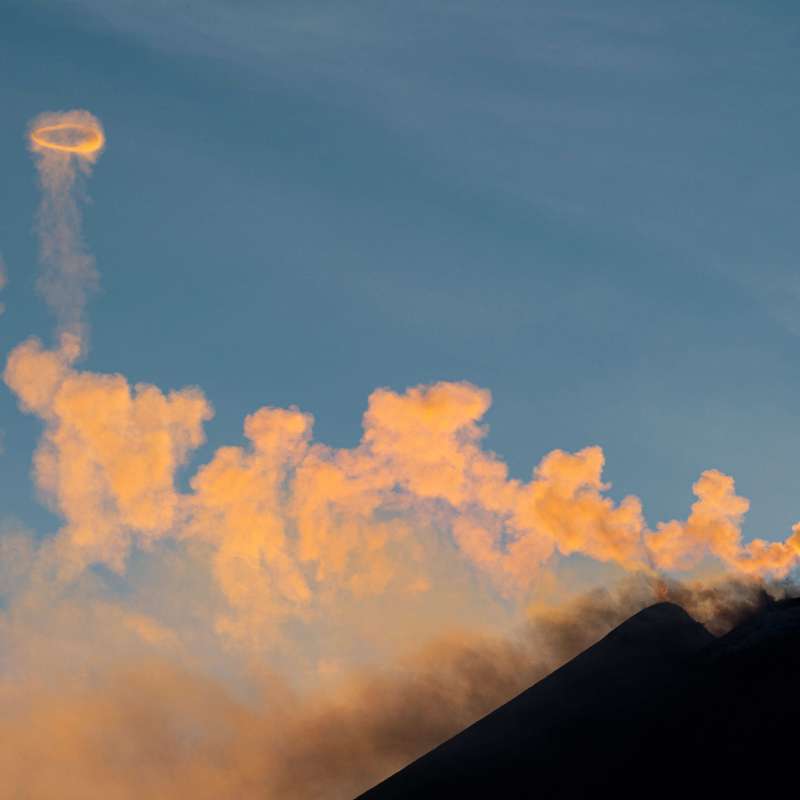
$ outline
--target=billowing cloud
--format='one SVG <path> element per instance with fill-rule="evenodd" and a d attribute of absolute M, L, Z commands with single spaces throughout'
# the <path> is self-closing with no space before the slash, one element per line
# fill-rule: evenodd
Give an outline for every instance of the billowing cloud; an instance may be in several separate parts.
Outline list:
<path fill-rule="evenodd" d="M 704 472 L 693 488 L 698 498 L 686 522 L 672 521 L 647 529 L 639 499 L 628 496 L 617 504 L 605 494 L 602 450 L 594 445 L 572 454 L 556 450 L 543 457 L 528 482 L 509 478 L 506 464 L 480 444 L 485 431 L 480 422 L 490 403 L 489 393 L 467 383 L 439 383 L 398 393 L 382 388 L 370 396 L 361 442 L 353 449 L 335 449 L 312 441 L 313 418 L 297 409 L 262 408 L 245 419 L 246 446 L 222 447 L 191 477 L 189 493 L 176 490 L 176 472 L 204 440 L 203 423 L 211 417 L 211 406 L 197 388 L 165 394 L 149 384 L 131 387 L 123 377 L 76 370 L 70 350 L 48 350 L 32 339 L 12 351 L 4 376 L 23 409 L 42 418 L 46 428 L 35 458 L 35 478 L 42 495 L 66 522 L 60 538 L 68 546 L 69 560 L 82 567 L 97 562 L 121 571 L 132 546 L 146 547 L 158 538 L 199 541 L 212 549 L 215 576 L 234 613 L 220 623 L 229 633 L 246 638 L 257 627 L 348 595 L 363 596 L 427 585 L 427 539 L 444 535 L 452 542 L 454 554 L 490 577 L 502 595 L 525 597 L 557 559 L 577 554 L 630 571 L 677 572 L 690 570 L 711 556 L 735 573 L 767 577 L 785 576 L 800 556 L 800 535 L 796 531 L 784 542 L 742 541 L 741 524 L 749 503 L 735 494 L 733 479 L 715 470 Z"/>
<path fill-rule="evenodd" d="M 130 386 L 122 376 L 76 372 L 70 364 L 77 354 L 71 349 L 47 350 L 33 339 L 13 350 L 4 375 L 9 386 L 18 394 L 22 408 L 40 416 L 47 425 L 34 459 L 34 475 L 43 498 L 67 520 L 61 537 L 69 544 L 69 557 L 80 567 L 101 562 L 121 571 L 133 535 L 143 544 L 176 529 L 180 499 L 174 488 L 175 471 L 203 440 L 202 424 L 212 413 L 202 394 L 193 389 L 165 394 L 151 386 Z"/>

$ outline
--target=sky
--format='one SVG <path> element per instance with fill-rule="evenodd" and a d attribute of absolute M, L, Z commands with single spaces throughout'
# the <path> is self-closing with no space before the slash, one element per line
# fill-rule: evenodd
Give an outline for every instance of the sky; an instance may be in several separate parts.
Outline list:
<path fill-rule="evenodd" d="M 800 518 L 794 435 L 798 391 L 797 162 L 800 116 L 796 95 L 800 17 L 790 2 L 519 2 L 358 2 L 6 0 L 0 13 L 0 252 L 6 283 L 0 292 L 0 354 L 21 354 L 0 392 L 0 549 L 5 545 L 3 608 L 28 604 L 18 641 L 61 623 L 24 575 L 55 569 L 63 608 L 110 608 L 94 639 L 75 647 L 92 661 L 118 611 L 149 643 L 181 640 L 192 654 L 172 658 L 216 675 L 247 672 L 256 656 L 284 675 L 339 674 L 341 662 L 390 661 L 411 645 L 466 622 L 506 631 L 531 601 L 560 581 L 589 587 L 646 563 L 670 569 L 687 556 L 679 536 L 702 538 L 730 569 L 742 567 L 741 553 L 717 544 L 732 533 L 783 542 Z M 309 457 L 308 485 L 323 493 L 326 458 L 358 489 L 341 503 L 373 503 L 377 493 L 406 489 L 367 520 L 342 509 L 353 551 L 319 556 L 314 577 L 288 562 L 272 577 L 289 606 L 312 583 L 320 590 L 320 618 L 278 609 L 285 643 L 273 646 L 274 621 L 234 568 L 243 555 L 207 532 L 221 460 L 250 457 L 242 420 L 263 408 L 300 410 L 254 418 L 251 441 L 272 424 L 299 431 L 313 414 L 314 440 L 336 450 Z M 68 193 L 82 208 L 82 246 L 96 259 L 99 286 L 87 294 L 83 356 L 74 362 L 58 352 L 57 321 L 39 289 L 41 239 L 54 229 L 38 211 L 43 194 L 25 135 L 37 114 L 84 108 L 101 122 L 107 140 L 102 156 Z M 98 391 L 97 414 L 109 407 L 107 374 L 156 387 L 193 416 L 147 434 L 172 437 L 168 473 L 154 494 L 70 496 L 69 477 L 110 466 L 88 440 L 63 443 L 70 430 L 32 388 L 53 364 L 76 386 Z M 551 558 L 511 496 L 554 449 L 583 456 L 549 462 L 538 477 L 581 471 L 600 532 L 563 533 L 561 579 L 544 578 L 529 565 Z M 352 597 L 324 584 L 341 558 L 431 528 L 430 540 L 348 577 Z M 670 530 L 641 559 L 635 545 L 605 541 L 641 528 L 625 496 L 639 497 L 646 526 L 688 518 L 702 474 L 706 503 L 694 520 Z M 508 483 L 487 483 L 466 501 L 443 477 L 462 458 L 476 470 L 508 465 Z M 447 442 L 425 439 L 413 422 L 431 404 L 454 416 Z M 365 603 L 392 561 L 409 595 Z M 226 510 L 229 539 L 244 547 L 232 510 Z M 529 544 L 515 557 L 509 543 L 519 534 Z M 283 469 L 252 458 L 255 472 Z M 454 523 L 437 504 L 460 507 Z M 110 460 L 124 462 L 125 436 Z M 58 453 L 49 468 L 34 453 Z M 181 415 L 169 399 L 158 413 Z M 393 632 L 379 640 L 386 613 Z M 498 539 L 486 548 L 481 525 Z M 23 349 L 33 335 L 45 350 Z"/>
<path fill-rule="evenodd" d="M 781 538 L 795 520 L 792 426 L 795 416 L 797 198 L 793 165 L 800 118 L 794 96 L 798 23 L 788 3 L 608 3 L 508 3 L 500 12 L 482 3 L 437 4 L 195 3 L 180 12 L 156 2 L 65 2 L 7 3 L 2 26 L 2 85 L 4 185 L 0 244 L 9 277 L 2 331 L 4 350 L 47 324 L 35 291 L 36 243 L 31 233 L 37 193 L 23 137 L 29 119 L 41 111 L 84 106 L 101 118 L 108 132 L 109 152 L 91 182 L 86 234 L 102 273 L 101 290 L 91 301 L 93 344 L 88 365 L 165 386 L 202 385 L 218 410 L 208 440 L 233 442 L 244 414 L 265 403 L 295 404 L 315 414 L 320 438 L 340 446 L 356 442 L 368 392 L 444 379 L 469 380 L 493 391 L 490 444 L 521 478 L 552 447 L 604 446 L 615 492 L 641 495 L 652 521 L 685 512 L 695 476 L 710 465 L 731 473 L 753 504 L 747 525 L 753 535 Z M 21 419 L 7 393 L 1 407 L 5 446 L 2 506 L 22 520 L 39 513 L 25 486 L 36 425 Z"/>

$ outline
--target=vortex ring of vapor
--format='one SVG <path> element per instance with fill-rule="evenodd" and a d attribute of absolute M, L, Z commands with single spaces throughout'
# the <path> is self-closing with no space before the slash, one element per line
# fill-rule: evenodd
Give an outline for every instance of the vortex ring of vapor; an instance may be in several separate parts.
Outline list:
<path fill-rule="evenodd" d="M 98 151 L 104 146 L 105 140 L 103 133 L 99 128 L 93 126 L 74 123 L 61 123 L 39 127 L 32 131 L 30 135 L 32 142 L 40 147 L 61 152 L 88 155 Z M 73 144 L 68 144 L 52 140 L 50 134 L 64 131 L 72 131 L 83 134 L 84 138 Z"/>

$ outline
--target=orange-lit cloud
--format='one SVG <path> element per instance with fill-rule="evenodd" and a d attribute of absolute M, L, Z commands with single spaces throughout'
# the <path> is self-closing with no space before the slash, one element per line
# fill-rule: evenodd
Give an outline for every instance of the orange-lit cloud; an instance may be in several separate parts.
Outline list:
<path fill-rule="evenodd" d="M 769 542 L 756 538 L 744 546 L 741 540 L 741 526 L 743 518 L 749 508 L 749 501 L 736 495 L 733 479 L 717 470 L 706 470 L 692 488 L 698 500 L 693 504 L 689 518 L 685 523 L 675 521 L 658 524 L 656 532 L 648 535 L 647 541 L 654 563 L 663 570 L 679 570 L 692 568 L 707 554 L 715 556 L 735 571 L 747 574 L 785 576 L 800 558 L 800 526 L 796 525 L 791 535 L 784 542 Z"/>
<path fill-rule="evenodd" d="M 18 394 L 22 408 L 41 417 L 46 427 L 34 460 L 34 476 L 43 498 L 67 521 L 62 535 L 69 544 L 69 556 L 80 566 L 101 562 L 121 571 L 133 536 L 143 545 L 174 530 L 178 520 L 180 499 L 174 488 L 175 471 L 203 440 L 202 423 L 211 416 L 211 409 L 199 391 L 190 389 L 165 395 L 151 386 L 131 386 L 120 376 L 76 372 L 70 364 L 76 353 L 62 350 L 47 351 L 35 340 L 30 340 L 11 352 L 5 374 L 6 383 Z"/>
<path fill-rule="evenodd" d="M 399 392 L 378 388 L 369 399 L 361 442 L 353 448 L 333 449 L 312 440 L 313 417 L 296 409 L 261 408 L 244 421 L 245 446 L 222 447 L 190 479 L 188 493 L 176 490 L 176 473 L 204 440 L 203 425 L 213 414 L 209 403 L 197 388 L 166 394 L 151 385 L 130 386 L 124 377 L 80 371 L 74 366 L 85 345 L 83 314 L 86 287 L 95 279 L 92 260 L 82 249 L 75 181 L 97 161 L 106 141 L 101 123 L 86 111 L 43 114 L 31 123 L 28 143 L 37 160 L 43 192 L 40 223 L 43 257 L 48 267 L 43 286 L 47 299 L 59 313 L 61 337 L 53 350 L 29 339 L 10 354 L 4 376 L 24 411 L 38 415 L 46 427 L 34 460 L 34 477 L 42 497 L 65 521 L 57 542 L 69 572 L 100 563 L 122 572 L 133 547 L 142 549 L 161 539 L 199 543 L 211 553 L 213 574 L 233 613 L 216 621 L 221 630 L 242 639 L 281 618 L 349 597 L 374 597 L 390 590 L 414 594 L 431 589 L 431 540 L 446 537 L 453 556 L 490 578 L 502 596 L 524 598 L 558 559 L 577 554 L 629 571 L 676 572 L 691 570 L 711 556 L 736 573 L 758 576 L 784 576 L 800 558 L 800 529 L 783 542 L 742 542 L 741 523 L 749 504 L 735 494 L 733 480 L 715 469 L 704 473 L 693 487 L 698 498 L 687 521 L 669 521 L 647 530 L 639 498 L 629 496 L 617 503 L 606 495 L 603 451 L 594 445 L 573 453 L 556 450 L 544 456 L 527 482 L 511 478 L 503 461 L 482 446 L 482 420 L 491 403 L 490 392 L 468 383 L 443 382 Z"/>
<path fill-rule="evenodd" d="M 217 622 L 232 635 L 246 638 L 252 630 L 341 595 L 369 596 L 388 589 L 427 587 L 425 537 L 447 534 L 464 560 L 491 577 L 500 593 L 523 597 L 535 587 L 544 569 L 560 557 L 578 554 L 631 571 L 681 572 L 695 568 L 704 558 L 714 557 L 735 573 L 779 577 L 787 573 L 800 557 L 800 534 L 794 533 L 784 542 L 742 544 L 741 524 L 749 503 L 736 495 L 732 479 L 715 470 L 704 472 L 694 487 L 698 499 L 687 521 L 662 523 L 648 531 L 638 498 L 627 497 L 617 504 L 605 495 L 602 449 L 592 446 L 572 454 L 556 450 L 543 457 L 528 483 L 509 478 L 505 464 L 481 446 L 481 419 L 490 404 L 490 393 L 466 383 L 441 383 L 397 393 L 383 388 L 370 396 L 361 442 L 353 449 L 334 449 L 312 442 L 312 417 L 295 409 L 262 408 L 245 420 L 246 447 L 222 447 L 190 480 L 191 492 L 181 493 L 175 487 L 176 471 L 204 440 L 203 425 L 213 412 L 198 389 L 164 394 L 152 385 L 129 386 L 123 377 L 75 370 L 70 351 L 46 349 L 33 339 L 13 350 L 4 377 L 24 408 L 44 420 L 45 432 L 36 454 L 34 476 L 43 496 L 66 520 L 61 536 L 75 565 L 102 563 L 121 571 L 133 544 L 143 547 L 160 538 L 201 542 L 212 549 L 214 574 L 235 615 Z"/>
<path fill-rule="evenodd" d="M 60 334 L 71 336 L 74 347 L 82 347 L 86 335 L 84 313 L 87 292 L 98 282 L 94 261 L 84 247 L 81 239 L 80 188 L 77 182 L 80 175 L 88 175 L 104 148 L 105 136 L 100 121 L 87 111 L 74 110 L 42 114 L 33 120 L 28 130 L 28 142 L 37 166 L 42 193 L 38 224 L 41 243 L 41 258 L 45 269 L 38 284 L 44 297 L 57 316 Z"/>

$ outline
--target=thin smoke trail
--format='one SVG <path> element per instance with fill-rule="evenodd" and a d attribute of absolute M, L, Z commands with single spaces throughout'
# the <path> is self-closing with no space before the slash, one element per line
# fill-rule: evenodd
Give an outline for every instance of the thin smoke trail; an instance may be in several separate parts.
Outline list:
<path fill-rule="evenodd" d="M 87 331 L 84 315 L 88 292 L 97 285 L 97 274 L 93 258 L 84 247 L 81 234 L 81 176 L 87 176 L 103 150 L 105 138 L 100 121 L 86 110 L 73 110 L 64 112 L 50 112 L 39 115 L 31 123 L 28 134 L 29 147 L 35 158 L 42 194 L 38 217 L 41 259 L 44 269 L 39 281 L 39 290 L 57 317 L 57 334 L 63 348 L 75 356 L 85 348 Z"/>

